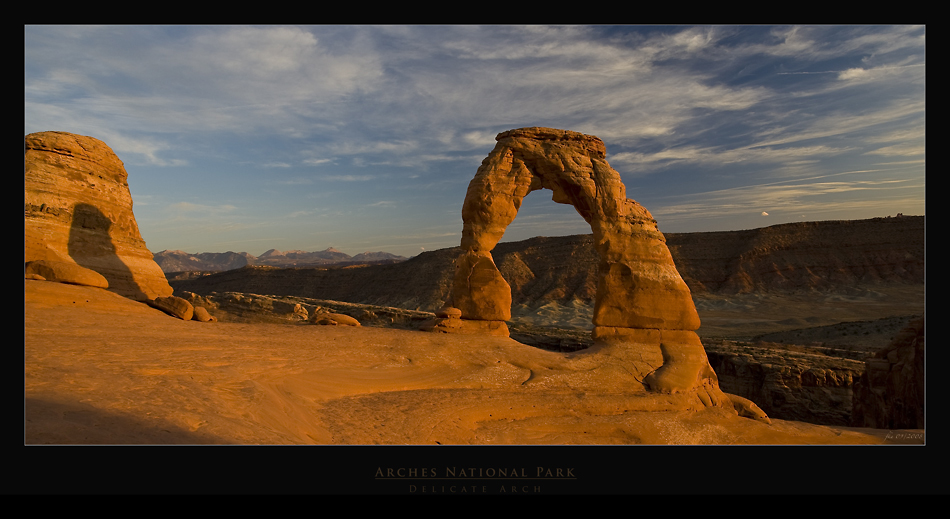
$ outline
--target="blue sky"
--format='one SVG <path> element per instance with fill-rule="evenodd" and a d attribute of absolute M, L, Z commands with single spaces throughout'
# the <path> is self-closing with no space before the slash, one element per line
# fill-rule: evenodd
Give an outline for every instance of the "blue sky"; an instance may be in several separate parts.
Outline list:
<path fill-rule="evenodd" d="M 543 125 L 596 135 L 606 142 L 608 163 L 621 174 L 629 196 L 649 209 L 665 233 L 746 229 L 788 222 L 925 214 L 925 26 L 457 26 L 25 26 L 25 133 L 55 130 L 97 137 L 112 147 L 127 168 L 137 222 L 150 250 L 202 252 L 339 249 L 350 254 L 380 250 L 405 255 L 459 245 L 462 224 L 460 212 L 468 183 L 502 130 Z M 503 241 L 591 232 L 573 207 L 552 203 L 549 191 L 531 192 Z"/>

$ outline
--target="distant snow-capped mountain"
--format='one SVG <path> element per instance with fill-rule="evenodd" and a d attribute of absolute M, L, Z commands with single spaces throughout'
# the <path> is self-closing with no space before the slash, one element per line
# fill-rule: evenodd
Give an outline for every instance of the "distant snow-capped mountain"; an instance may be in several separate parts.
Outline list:
<path fill-rule="evenodd" d="M 322 251 L 310 252 L 301 250 L 283 251 L 271 249 L 256 257 L 246 252 L 202 253 L 193 254 L 178 250 L 166 250 L 153 254 L 154 259 L 164 272 L 209 271 L 220 271 L 236 269 L 249 265 L 261 265 L 279 267 L 292 267 L 340 264 L 355 264 L 386 261 L 396 262 L 406 260 L 406 257 L 384 252 L 365 252 L 352 256 L 331 247 Z"/>

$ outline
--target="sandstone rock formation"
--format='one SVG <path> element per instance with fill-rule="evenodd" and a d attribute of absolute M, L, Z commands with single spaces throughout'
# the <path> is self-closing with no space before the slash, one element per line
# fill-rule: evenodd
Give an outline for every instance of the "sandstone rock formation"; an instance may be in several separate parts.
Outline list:
<path fill-rule="evenodd" d="M 361 326 L 358 320 L 348 315 L 330 312 L 323 310 L 315 312 L 308 321 L 313 324 L 323 325 Z"/>
<path fill-rule="evenodd" d="M 766 413 L 753 402 L 750 400 L 740 396 L 732 394 L 727 394 L 734 407 L 740 416 L 765 422 L 771 424 L 771 421 Z"/>
<path fill-rule="evenodd" d="M 844 285 L 873 285 L 883 283 L 924 283 L 924 248 L 925 220 L 923 216 L 902 216 L 893 218 L 789 223 L 747 230 L 674 234 L 666 234 L 667 242 L 679 270 L 692 292 L 742 293 L 772 291 L 826 290 Z"/>
<path fill-rule="evenodd" d="M 108 281 L 99 273 L 72 263 L 59 261 L 37 260 L 25 263 L 25 276 L 29 279 L 36 279 L 102 288 L 109 288 Z"/>
<path fill-rule="evenodd" d="M 825 355 L 810 349 L 806 351 L 782 350 L 770 347 L 766 343 L 752 344 L 722 341 L 718 344 L 707 342 L 705 348 L 709 361 L 716 373 L 722 390 L 753 400 L 772 418 L 828 425 L 849 426 L 852 419 L 852 385 L 864 372 L 863 362 Z"/>
<path fill-rule="evenodd" d="M 925 346 L 924 317 L 911 323 L 896 336 L 891 344 L 876 353 L 865 361 L 866 370 L 854 384 L 852 426 L 894 429 L 923 429 L 925 425 L 924 418 L 924 364 Z"/>
<path fill-rule="evenodd" d="M 294 305 L 291 313 L 294 317 L 305 321 L 309 319 L 309 313 L 307 308 L 298 303 Z"/>
<path fill-rule="evenodd" d="M 648 210 L 627 197 L 619 174 L 605 161 L 606 149 L 601 139 L 575 132 L 537 127 L 512 130 L 497 135 L 495 148 L 482 163 L 469 186 L 463 205 L 462 253 L 458 258 L 449 306 L 461 309 L 460 331 L 510 320 L 511 290 L 495 264 L 491 253 L 516 215 L 526 194 L 542 188 L 553 190 L 553 201 L 572 205 L 591 227 L 599 259 L 597 291 L 593 314 L 594 340 L 643 376 L 642 382 L 652 390 L 668 393 L 694 391 L 705 406 L 732 406 L 720 389 L 695 330 L 701 325 L 687 285 L 678 273 L 664 238 Z M 453 317 L 447 317 L 430 329 L 437 331 L 452 331 Z"/>
<path fill-rule="evenodd" d="M 206 308 L 198 306 L 194 306 L 194 313 L 192 319 L 197 321 L 204 322 L 216 322 L 217 318 L 210 314 Z"/>
<path fill-rule="evenodd" d="M 410 330 L 417 330 L 425 323 L 434 317 L 434 313 L 408 310 L 397 308 L 300 297 L 286 297 L 269 295 L 214 292 L 204 297 L 188 291 L 180 291 L 175 293 L 197 307 L 203 307 L 213 314 L 217 321 L 226 322 L 292 324 L 307 322 L 317 314 L 324 312 L 346 315 L 354 318 L 362 325 Z"/>
<path fill-rule="evenodd" d="M 61 132 L 42 132 L 26 135 L 25 140 L 25 262 L 44 260 L 72 263 L 97 272 L 108 280 L 109 290 L 130 298 L 142 301 L 172 294 L 172 289 L 142 239 L 132 211 L 132 201 L 123 164 L 109 147 L 98 139 Z"/>
<path fill-rule="evenodd" d="M 173 316 L 186 321 L 192 320 L 194 313 L 194 308 L 192 304 L 185 299 L 175 296 L 166 296 L 162 297 L 158 297 L 153 300 L 146 301 L 151 306 L 161 310 Z"/>

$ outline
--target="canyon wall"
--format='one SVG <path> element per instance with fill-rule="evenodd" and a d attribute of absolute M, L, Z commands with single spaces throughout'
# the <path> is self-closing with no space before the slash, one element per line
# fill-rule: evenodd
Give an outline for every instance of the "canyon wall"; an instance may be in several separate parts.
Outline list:
<path fill-rule="evenodd" d="M 679 269 L 693 292 L 740 293 L 781 290 L 820 290 L 842 285 L 871 284 L 885 282 L 924 283 L 924 247 L 925 219 L 921 216 L 898 216 L 889 218 L 791 223 L 740 231 L 667 234 L 667 241 Z"/>
<path fill-rule="evenodd" d="M 739 395 L 752 400 L 772 418 L 830 425 L 849 426 L 852 418 L 852 383 L 861 376 L 864 370 L 864 362 L 815 354 L 744 345 L 724 341 L 719 344 L 704 344 L 708 359 L 719 377 L 719 384 L 723 391 Z"/>
<path fill-rule="evenodd" d="M 665 237 L 678 271 L 694 294 L 719 293 L 832 291 L 848 287 L 895 283 L 924 284 L 924 216 L 907 216 L 853 221 L 830 221 L 784 224 L 751 230 L 707 233 L 665 233 Z M 399 264 L 366 266 L 358 269 L 282 269 L 248 268 L 176 283 L 176 287 L 201 293 L 215 290 L 302 296 L 433 311 L 439 308 L 449 293 L 454 272 L 453 262 L 462 253 L 459 247 L 426 252 Z M 500 272 L 511 287 L 512 305 L 539 306 L 548 302 L 569 303 L 576 301 L 592 304 L 596 292 L 598 259 L 591 234 L 560 237 L 539 237 L 521 241 L 499 243 L 491 253 Z"/>
<path fill-rule="evenodd" d="M 859 427 L 923 429 L 925 425 L 924 414 L 925 390 L 925 334 L 924 317 L 912 322 L 898 334 L 890 344 L 866 360 L 863 374 L 854 383 L 852 425 Z"/>

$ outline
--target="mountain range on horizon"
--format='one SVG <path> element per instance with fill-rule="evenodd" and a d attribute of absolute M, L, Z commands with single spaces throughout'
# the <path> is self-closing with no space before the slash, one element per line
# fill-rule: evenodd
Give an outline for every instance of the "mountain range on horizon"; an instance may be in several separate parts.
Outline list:
<path fill-rule="evenodd" d="M 300 250 L 281 251 L 276 249 L 270 249 L 258 256 L 243 252 L 205 252 L 193 254 L 179 250 L 164 250 L 152 255 L 164 273 L 193 272 L 218 272 L 238 269 L 247 266 L 296 267 L 345 266 L 398 263 L 412 258 L 385 252 L 364 252 L 351 256 L 333 247 L 312 252 Z M 679 257 L 678 250 L 684 242 L 709 241 L 704 247 L 720 247 L 723 241 L 748 240 L 763 233 L 780 235 L 791 229 L 810 228 L 817 225 L 823 228 L 847 222 L 920 222 L 914 225 L 923 230 L 923 216 L 899 215 L 895 217 L 880 217 L 863 220 L 839 221 L 835 220 L 778 224 L 761 228 L 741 230 L 681 233 L 664 233 L 680 269 L 686 266 L 678 264 L 686 259 Z M 577 234 L 577 238 L 590 236 Z M 749 243 L 752 248 L 758 248 Z M 549 238 L 541 236 L 536 238 Z"/>
<path fill-rule="evenodd" d="M 676 268 L 694 295 L 838 291 L 847 294 L 863 286 L 904 285 L 923 286 L 925 266 L 925 218 L 920 216 L 792 223 L 740 231 L 681 233 L 664 234 Z M 176 291 L 184 290 L 200 294 L 215 292 L 235 292 L 305 297 L 435 312 L 448 297 L 461 247 L 427 251 L 407 260 L 355 269 L 287 269 L 249 268 L 169 281 Z M 599 259 L 592 234 L 560 237 L 537 237 L 522 241 L 499 243 L 492 252 L 497 268 L 511 288 L 513 306 L 536 308 L 555 301 L 558 305 L 592 304 L 597 290 Z"/>
<path fill-rule="evenodd" d="M 275 249 L 267 250 L 258 257 L 245 252 L 214 252 L 190 253 L 179 250 L 164 250 L 153 254 L 154 259 L 164 272 L 211 271 L 225 271 L 249 266 L 297 267 L 348 264 L 361 264 L 404 261 L 409 258 L 386 252 L 364 252 L 352 256 L 332 247 L 323 250 L 311 252 L 300 250 L 282 251 Z"/>

